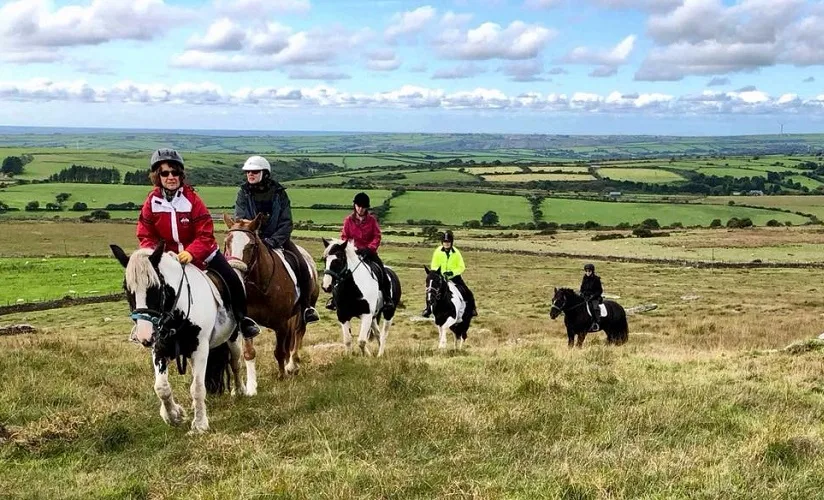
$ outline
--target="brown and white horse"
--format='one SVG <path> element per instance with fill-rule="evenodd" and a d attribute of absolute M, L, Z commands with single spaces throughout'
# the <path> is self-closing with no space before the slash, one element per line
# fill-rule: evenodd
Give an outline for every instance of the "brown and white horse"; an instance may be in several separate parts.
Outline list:
<path fill-rule="evenodd" d="M 259 216 L 252 220 L 240 219 L 236 220 L 224 215 L 224 220 L 229 230 L 224 242 L 224 253 L 232 266 L 240 272 L 246 286 L 248 315 L 260 324 L 276 332 L 276 344 L 274 354 L 281 376 L 295 374 L 299 371 L 300 358 L 299 354 L 306 327 L 298 300 L 298 290 L 281 256 L 266 245 L 257 233 L 261 221 Z M 310 270 L 313 286 L 309 304 L 315 306 L 319 293 L 317 269 L 311 256 L 305 249 L 298 247 L 301 253 L 297 258 L 304 258 Z M 246 360 L 254 359 L 256 355 L 252 339 L 244 339 L 243 353 Z"/>

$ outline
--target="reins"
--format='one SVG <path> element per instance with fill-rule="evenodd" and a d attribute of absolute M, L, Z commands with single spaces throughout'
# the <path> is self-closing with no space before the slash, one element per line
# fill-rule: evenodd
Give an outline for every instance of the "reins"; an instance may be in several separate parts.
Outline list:
<path fill-rule="evenodd" d="M 181 265 L 182 275 L 174 298 L 167 311 L 165 290 L 166 280 L 162 273 L 157 272 L 161 285 L 161 297 L 159 311 L 149 308 L 140 308 L 133 310 L 129 317 L 134 320 L 146 320 L 153 324 L 152 344 L 154 351 L 158 352 L 158 346 L 163 346 L 171 339 L 174 344 L 175 359 L 178 371 L 182 375 L 186 373 L 187 363 L 186 358 L 180 354 L 180 342 L 177 336 L 177 329 L 169 327 L 169 323 L 173 320 L 173 312 L 181 296 L 184 280 L 187 286 L 188 304 L 184 320 L 188 320 L 193 302 L 190 282 L 186 273 L 185 265 Z"/>

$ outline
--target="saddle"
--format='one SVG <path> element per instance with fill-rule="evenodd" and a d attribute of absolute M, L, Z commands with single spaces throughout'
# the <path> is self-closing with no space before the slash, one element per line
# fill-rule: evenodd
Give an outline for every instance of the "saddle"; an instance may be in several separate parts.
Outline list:
<path fill-rule="evenodd" d="M 232 310 L 232 297 L 228 285 L 220 274 L 211 269 L 207 268 L 205 271 L 206 276 L 209 278 L 214 287 L 217 292 L 219 297 L 223 302 L 226 309 L 230 311 Z"/>
<path fill-rule="evenodd" d="M 385 269 L 381 267 L 378 263 L 370 261 L 365 261 L 365 263 L 369 265 L 370 270 L 373 275 L 377 280 L 380 286 L 385 278 L 384 273 L 385 275 Z"/>

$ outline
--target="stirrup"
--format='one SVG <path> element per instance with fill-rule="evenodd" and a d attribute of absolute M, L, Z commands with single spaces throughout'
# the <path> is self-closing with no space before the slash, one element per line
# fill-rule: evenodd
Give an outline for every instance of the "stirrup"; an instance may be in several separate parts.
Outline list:
<path fill-rule="evenodd" d="M 330 298 L 327 302 L 325 308 L 331 311 L 335 311 L 336 310 L 336 306 L 335 302 L 333 298 Z"/>
<path fill-rule="evenodd" d="M 311 323 L 319 321 L 319 316 L 317 310 L 311 306 L 304 310 L 303 317 L 305 323 Z"/>
<path fill-rule="evenodd" d="M 260 329 L 255 321 L 248 317 L 244 317 L 240 322 L 240 330 L 243 337 L 247 339 L 251 339 L 255 337 L 260 334 Z"/>
<path fill-rule="evenodd" d="M 600 327 L 598 322 L 593 322 L 591 326 L 591 332 L 596 332 L 600 330 Z"/>

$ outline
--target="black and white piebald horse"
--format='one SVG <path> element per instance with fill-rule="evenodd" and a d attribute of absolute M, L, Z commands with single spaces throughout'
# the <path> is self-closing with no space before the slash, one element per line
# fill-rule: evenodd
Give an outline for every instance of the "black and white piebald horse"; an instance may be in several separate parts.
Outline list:
<path fill-rule="evenodd" d="M 550 314 L 551 319 L 554 319 L 563 312 L 568 338 L 568 345 L 571 349 L 574 345 L 581 348 L 587 334 L 591 330 L 592 318 L 587 308 L 587 301 L 579 294 L 570 288 L 555 288 Z M 598 323 L 601 330 L 605 331 L 607 338 L 607 344 L 621 345 L 628 340 L 628 325 L 626 313 L 622 306 L 612 300 L 605 300 Z M 578 337 L 576 345 L 575 338 L 576 334 Z"/>
<path fill-rule="evenodd" d="M 440 269 L 432 270 L 428 266 L 424 266 L 426 273 L 426 304 L 432 312 L 439 332 L 439 349 L 446 348 L 447 341 L 446 336 L 447 329 L 451 330 L 455 337 L 455 348 L 460 349 L 467 337 L 467 333 L 472 319 L 472 311 L 468 310 L 466 301 L 456 286 L 441 274 Z"/>
<path fill-rule="evenodd" d="M 205 273 L 195 266 L 182 266 L 173 252 L 165 252 L 162 244 L 154 250 L 138 249 L 129 257 L 118 245 L 111 245 L 112 253 L 125 268 L 124 286 L 129 302 L 132 318 L 135 322 L 134 335 L 139 342 L 152 349 L 155 378 L 154 389 L 161 402 L 160 415 L 167 424 L 178 425 L 185 419 L 185 410 L 174 400 L 168 378 L 169 361 L 175 360 L 180 374 L 185 372 L 187 360 L 191 362 L 193 378 L 190 390 L 194 414 L 190 431 L 200 433 L 210 429 L 205 404 L 206 392 L 215 393 L 223 391 L 227 362 L 231 366 L 234 382 L 233 394 L 246 394 L 245 388 L 239 377 L 239 361 L 241 357 L 241 338 L 236 332 L 236 321 L 231 311 Z M 247 363 L 247 378 L 254 377 L 255 369 Z M 247 380 L 248 384 L 255 385 L 255 380 Z"/>
<path fill-rule="evenodd" d="M 366 344 L 374 335 L 379 341 L 378 356 L 383 355 L 388 334 L 395 313 L 394 309 L 387 311 L 383 309 L 383 298 L 379 284 L 379 270 L 374 268 L 357 254 L 353 242 L 323 239 L 325 267 L 322 289 L 327 293 L 331 292 L 336 302 L 337 316 L 342 328 L 344 343 L 348 352 L 352 352 L 352 340 L 350 322 L 352 318 L 359 318 L 361 322 L 358 344 L 363 354 L 369 354 Z M 395 304 L 399 304 L 401 299 L 401 286 L 397 274 L 390 268 L 385 266 L 383 270 L 389 276 L 391 297 Z M 384 319 L 380 328 L 378 322 L 382 314 Z"/>

